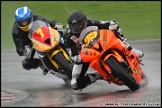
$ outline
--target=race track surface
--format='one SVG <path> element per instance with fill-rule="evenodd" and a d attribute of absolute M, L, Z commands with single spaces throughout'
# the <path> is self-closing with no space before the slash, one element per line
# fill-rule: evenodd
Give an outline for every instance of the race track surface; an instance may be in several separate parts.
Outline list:
<path fill-rule="evenodd" d="M 118 86 L 113 84 L 109 84 L 103 80 L 99 80 L 93 84 L 84 89 L 80 92 L 74 91 L 70 88 L 70 86 L 65 84 L 63 80 L 56 77 L 51 74 L 43 75 L 41 70 L 39 68 L 35 70 L 23 70 L 21 63 L 21 58 L 17 55 L 16 51 L 12 50 L 1 51 L 1 106 L 6 107 L 10 106 L 11 107 L 68 107 L 86 107 L 84 106 L 93 107 L 111 107 L 115 106 L 117 107 L 121 106 L 126 107 L 156 107 L 161 107 L 161 39 L 157 39 L 153 40 L 133 41 L 130 41 L 130 43 L 133 47 L 144 51 L 145 54 L 141 62 L 146 66 L 142 66 L 143 71 L 147 76 L 149 81 L 146 87 L 142 88 L 134 93 L 125 86 Z M 88 73 L 94 71 L 91 69 L 89 69 Z"/>

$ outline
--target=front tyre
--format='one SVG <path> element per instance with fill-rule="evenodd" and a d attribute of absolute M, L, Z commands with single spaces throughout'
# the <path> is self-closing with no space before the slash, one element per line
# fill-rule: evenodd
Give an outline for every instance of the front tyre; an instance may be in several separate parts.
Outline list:
<path fill-rule="evenodd" d="M 110 56 L 106 61 L 106 63 L 110 68 L 112 70 L 112 74 L 117 77 L 126 85 L 133 91 L 135 91 L 139 89 L 140 87 L 140 86 L 135 80 L 135 79 L 126 72 L 125 71 L 124 69 L 120 64 L 115 58 L 116 57 Z"/>
<path fill-rule="evenodd" d="M 71 68 L 70 64 L 65 58 L 61 52 L 58 52 L 57 54 L 52 57 L 52 61 L 53 59 L 59 66 L 59 68 L 60 66 L 62 70 L 63 69 L 66 74 L 71 81 L 72 75 L 72 66 Z"/>
<path fill-rule="evenodd" d="M 142 81 L 140 83 L 140 88 L 145 87 L 148 83 L 148 79 L 146 75 L 142 72 Z"/>

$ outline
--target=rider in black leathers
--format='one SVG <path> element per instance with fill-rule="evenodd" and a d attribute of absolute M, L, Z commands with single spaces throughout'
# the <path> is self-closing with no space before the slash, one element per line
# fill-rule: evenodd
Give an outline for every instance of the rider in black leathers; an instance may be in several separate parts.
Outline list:
<path fill-rule="evenodd" d="M 120 39 L 128 45 L 130 45 L 129 44 L 126 39 L 121 32 L 121 30 L 117 21 L 96 21 L 88 19 L 87 18 L 83 13 L 79 11 L 74 11 L 76 12 L 71 13 L 68 19 L 68 26 L 66 32 L 64 36 L 65 44 L 66 48 L 69 49 L 70 54 L 71 52 L 71 57 L 74 63 L 75 63 L 73 69 L 72 73 L 72 77 L 71 84 L 73 89 L 76 90 L 82 89 L 89 85 L 90 84 L 95 82 L 96 80 L 101 79 L 102 79 L 102 76 L 98 74 L 98 72 L 85 75 L 86 71 L 88 70 L 89 66 L 90 63 L 86 63 L 81 61 L 80 55 L 79 57 L 81 47 L 78 41 L 79 36 L 81 32 L 85 27 L 90 26 L 98 26 L 99 29 L 109 29 L 113 31 L 118 34 Z M 137 53 L 139 55 L 143 56 L 143 54 L 141 51 L 134 49 Z"/>
<path fill-rule="evenodd" d="M 33 58 L 31 59 L 30 57 L 32 50 L 35 51 L 32 49 L 32 45 L 30 39 L 28 37 L 28 30 L 30 26 L 31 23 L 36 20 L 41 20 L 49 23 L 52 28 L 59 29 L 59 27 L 60 27 L 64 26 L 53 20 L 54 21 L 50 21 L 45 18 L 42 17 L 37 15 L 33 15 L 31 11 L 28 7 L 24 6 L 25 7 L 21 7 L 17 9 L 16 8 L 15 15 L 15 20 L 12 31 L 13 40 L 16 47 L 16 50 L 19 56 L 22 56 L 22 64 L 23 68 L 29 70 L 33 68 L 38 68 L 40 65 L 40 67 L 43 71 L 44 76 L 49 71 L 43 66 L 40 60 L 41 59 Z"/>

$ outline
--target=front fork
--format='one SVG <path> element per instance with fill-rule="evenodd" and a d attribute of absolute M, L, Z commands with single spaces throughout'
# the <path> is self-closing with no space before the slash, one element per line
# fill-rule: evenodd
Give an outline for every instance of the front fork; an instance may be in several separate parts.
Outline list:
<path fill-rule="evenodd" d="M 61 47 L 59 45 L 58 48 L 53 51 L 51 52 L 53 53 L 47 53 L 47 55 L 51 62 L 56 68 L 56 69 L 60 69 L 59 68 L 58 64 L 51 58 L 54 56 L 58 53 L 61 52 L 67 61 L 70 61 L 70 58 L 66 51 Z"/>
<path fill-rule="evenodd" d="M 119 62 L 124 62 L 124 61 L 120 54 L 115 51 L 114 49 L 110 49 L 112 53 L 113 54 L 109 54 L 105 56 L 103 62 L 105 62 L 110 56 L 114 56 Z M 107 65 L 106 68 L 110 73 L 111 71 L 111 70 Z"/>
<path fill-rule="evenodd" d="M 52 57 L 56 55 L 58 52 L 62 52 L 67 61 L 70 61 L 70 57 L 68 55 L 66 51 L 63 51 L 65 50 L 61 47 L 59 45 L 57 49 L 53 49 L 52 51 L 48 52 L 41 52 L 37 51 L 38 55 L 40 58 L 40 59 L 45 67 L 46 69 L 50 70 L 51 69 L 58 70 L 59 68 L 58 64 L 53 60 L 52 61 Z M 53 67 L 54 65 L 54 69 Z"/>

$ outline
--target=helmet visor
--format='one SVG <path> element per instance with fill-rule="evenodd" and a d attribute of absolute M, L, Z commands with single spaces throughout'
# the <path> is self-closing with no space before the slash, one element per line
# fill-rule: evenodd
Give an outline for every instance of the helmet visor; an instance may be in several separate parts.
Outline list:
<path fill-rule="evenodd" d="M 27 32 L 32 21 L 32 18 L 28 18 L 28 19 L 20 21 L 17 21 L 18 27 L 22 30 L 26 32 Z"/>
<path fill-rule="evenodd" d="M 70 23 L 70 28 L 73 34 L 74 33 L 81 33 L 82 30 L 87 26 L 86 21 L 86 20 L 83 21 L 79 23 L 71 24 Z"/>
<path fill-rule="evenodd" d="M 31 18 L 28 18 L 28 19 L 20 21 L 17 21 L 17 23 L 20 27 L 24 27 L 30 24 L 31 22 Z"/>

